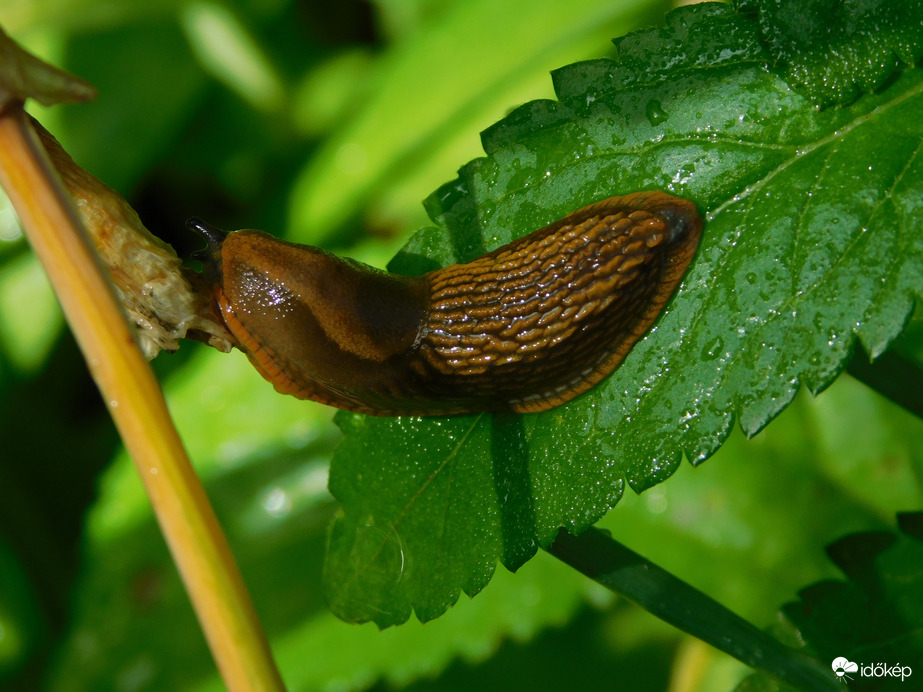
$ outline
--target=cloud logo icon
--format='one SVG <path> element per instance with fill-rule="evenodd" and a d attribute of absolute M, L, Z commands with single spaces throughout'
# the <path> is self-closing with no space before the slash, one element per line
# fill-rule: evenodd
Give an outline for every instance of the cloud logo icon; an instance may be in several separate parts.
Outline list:
<path fill-rule="evenodd" d="M 847 673 L 854 673 L 858 672 L 858 665 L 854 662 L 850 661 L 844 657 L 838 657 L 832 661 L 832 668 L 837 677 L 841 679 L 845 677 L 848 678 Z"/>

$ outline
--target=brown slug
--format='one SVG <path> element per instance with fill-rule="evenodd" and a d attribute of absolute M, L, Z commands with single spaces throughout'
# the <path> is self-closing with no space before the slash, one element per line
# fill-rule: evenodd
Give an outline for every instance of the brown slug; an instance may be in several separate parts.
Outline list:
<path fill-rule="evenodd" d="M 586 391 L 614 370 L 657 317 L 679 283 L 696 250 L 701 233 L 702 221 L 693 203 L 661 192 L 641 192 L 602 200 L 474 260 L 413 277 L 394 275 L 314 248 L 281 241 L 260 231 L 246 230 L 226 234 L 194 218 L 187 224 L 209 240 L 205 272 L 214 279 L 214 295 L 227 327 L 258 370 L 280 392 L 353 411 L 376 415 L 433 415 L 493 411 L 537 412 L 557 406 Z"/>

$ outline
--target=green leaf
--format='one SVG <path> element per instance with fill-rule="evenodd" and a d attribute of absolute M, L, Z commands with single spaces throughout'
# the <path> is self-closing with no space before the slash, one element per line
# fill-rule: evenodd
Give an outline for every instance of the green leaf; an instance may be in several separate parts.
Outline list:
<path fill-rule="evenodd" d="M 0 28 L 0 95 L 6 108 L 10 101 L 24 102 L 28 99 L 33 99 L 47 106 L 59 104 L 92 100 L 96 95 L 96 89 L 88 82 L 55 67 L 41 60 L 24 49 L 11 39 Z"/>
<path fill-rule="evenodd" d="M 588 579 L 543 553 L 512 575 L 502 569 L 476 599 L 464 598 L 440 620 L 380 631 L 374 625 L 351 626 L 331 616 L 320 596 L 320 556 L 333 503 L 324 491 L 324 457 L 337 435 L 306 420 L 305 402 L 275 396 L 243 359 L 203 351 L 199 365 L 177 373 L 168 384 L 168 397 L 250 586 L 287 685 L 293 690 L 364 689 L 381 679 L 396 687 L 441 672 L 440 678 L 421 689 L 462 689 L 459 679 L 496 680 L 496 670 L 530 670 L 538 689 L 558 689 L 567 672 L 561 657 L 578 661 L 583 687 L 604 684 L 614 675 L 642 678 L 641 668 L 654 669 L 664 681 L 644 689 L 664 689 L 677 633 L 640 611 L 624 622 L 625 611 L 588 588 Z M 604 522 L 614 537 L 701 589 L 760 627 L 766 625 L 802 585 L 837 575 L 818 548 L 846 532 L 886 529 L 895 507 L 919 506 L 923 423 L 846 376 L 818 399 L 803 394 L 754 442 L 735 431 L 708 465 L 681 468 L 676 479 L 639 496 L 630 493 Z M 141 690 L 218 690 L 222 687 L 133 467 L 124 456 L 106 473 L 85 528 L 81 577 L 72 592 L 71 623 L 47 690 L 108 690 L 119 681 L 134 681 Z M 534 636 L 545 628 L 564 626 L 550 643 Z M 6 506 L 15 501 L 7 481 L 0 484 Z M 506 655 L 494 656 L 496 647 L 506 640 Z M 727 683 L 698 689 L 730 689 Z M 547 680 L 549 669 L 561 672 Z"/>
<path fill-rule="evenodd" d="M 857 99 L 850 107 L 820 110 L 772 71 L 754 19 L 715 4 L 681 8 L 667 16 L 667 28 L 642 31 L 620 41 L 620 61 L 593 61 L 558 70 L 553 77 L 559 100 L 528 103 L 483 134 L 487 157 L 473 161 L 427 201 L 428 211 L 443 230 L 424 231 L 391 266 L 408 273 L 477 256 L 598 199 L 639 189 L 663 189 L 695 200 L 709 221 L 696 260 L 659 321 L 612 376 L 589 393 L 552 411 L 523 417 L 479 415 L 439 419 L 375 419 L 341 413 L 338 420 L 346 435 L 331 468 L 330 488 L 344 508 L 331 533 L 326 571 L 329 599 L 340 617 L 384 626 L 405 621 L 413 609 L 424 620 L 438 616 L 464 592 L 474 594 L 489 581 L 497 561 L 515 570 L 564 526 L 576 533 L 594 523 L 618 502 L 626 483 L 638 492 L 668 478 L 685 455 L 696 464 L 715 453 L 736 420 L 753 436 L 789 403 L 802 382 L 819 392 L 842 370 L 856 339 L 875 357 L 898 335 L 923 287 L 923 169 L 918 155 L 923 128 L 923 74 L 914 69 L 895 77 L 886 90 Z"/>
<path fill-rule="evenodd" d="M 782 623 L 777 629 L 780 635 L 814 653 L 822 660 L 832 661 L 841 657 L 858 665 L 856 671 L 846 671 L 849 688 L 861 690 L 884 689 L 919 672 L 917 663 L 923 655 L 923 637 L 918 626 L 923 620 L 923 512 L 898 514 L 899 533 L 883 531 L 851 534 L 828 546 L 828 555 L 848 580 L 826 580 L 812 585 L 800 591 L 800 601 L 786 605 L 782 610 Z M 759 689 L 763 675 L 757 674 L 747 680 L 740 690 Z M 903 679 L 899 673 L 895 679 L 895 668 L 902 669 Z"/>
<path fill-rule="evenodd" d="M 442 669 L 462 651 L 477 661 L 486 657 L 510 634 L 526 639 L 549 624 L 565 622 L 579 606 L 586 586 L 579 574 L 552 560 L 534 561 L 518 575 L 498 580 L 490 595 L 459 608 L 438 623 L 397 628 L 382 634 L 375 626 L 353 627 L 333 617 L 325 607 L 320 582 L 324 537 L 334 506 L 324 487 L 326 463 L 336 432 L 332 425 L 323 439 L 266 454 L 244 450 L 244 459 L 202 460 L 210 495 L 273 644 L 273 649 L 290 689 L 309 690 L 337 689 L 362 690 L 380 678 L 402 683 Z M 83 573 L 76 589 L 74 621 L 46 688 L 65 691 L 115 689 L 123 686 L 147 690 L 224 690 L 196 621 L 130 461 L 124 457 L 107 475 L 89 526 Z M 253 397 L 238 404 L 230 403 L 209 416 L 230 437 L 237 413 L 227 408 L 245 410 Z M 193 383 L 180 383 L 181 414 L 196 406 L 192 391 L 215 379 L 215 371 Z M 276 411 L 279 427 L 297 426 L 299 417 L 294 406 L 288 411 Z M 218 382 L 233 403 L 241 391 Z M 229 446 L 242 447 L 241 439 L 229 439 Z M 229 359 L 218 357 L 218 369 Z"/>
<path fill-rule="evenodd" d="M 823 105 L 849 103 L 860 94 L 878 88 L 899 69 L 914 65 L 923 55 L 923 47 L 918 40 L 919 28 L 923 21 L 923 3 L 919 0 L 863 0 L 735 0 L 738 10 L 758 13 L 761 32 L 775 63 L 785 67 L 789 83 L 802 91 L 814 102 Z"/>
<path fill-rule="evenodd" d="M 602 585 L 640 605 L 654 615 L 747 664 L 806 690 L 826 690 L 837 689 L 820 662 L 781 643 L 706 595 L 612 538 L 608 532 L 592 528 L 576 537 L 563 530 L 547 551 Z"/>
<path fill-rule="evenodd" d="M 428 13 L 425 29 L 388 45 L 366 87 L 367 93 L 353 105 L 354 117 L 346 118 L 301 171 L 290 194 L 290 225 L 299 241 L 314 244 L 329 242 L 359 215 L 374 217 L 378 225 L 395 226 L 425 222 L 423 215 L 408 217 L 407 208 L 419 210 L 419 200 L 431 191 L 434 183 L 451 177 L 460 163 L 478 154 L 477 132 L 520 102 L 549 94 L 546 71 L 578 56 L 599 56 L 610 36 L 639 24 L 639 18 L 652 14 L 652 6 L 667 6 L 664 0 L 622 0 L 618 2 L 537 0 L 528 3 L 470 0 L 458 3 L 441 4 L 439 12 Z"/>
<path fill-rule="evenodd" d="M 189 49 L 179 28 L 168 23 L 120 27 L 120 31 L 89 36 L 76 35 L 69 42 L 73 55 L 71 67 L 80 74 L 91 75 L 102 96 L 85 108 L 66 110 L 62 128 L 68 153 L 81 165 L 115 189 L 128 190 L 163 153 L 164 148 L 183 124 L 191 104 L 202 95 L 205 84 L 203 74 L 192 62 Z M 101 146 L 99 134 L 103 130 L 114 146 Z M 118 108 L 107 102 L 118 99 Z M 138 131 L 145 131 L 145 137 L 137 138 Z M 171 74 L 171 79 L 162 79 L 163 74 Z"/>

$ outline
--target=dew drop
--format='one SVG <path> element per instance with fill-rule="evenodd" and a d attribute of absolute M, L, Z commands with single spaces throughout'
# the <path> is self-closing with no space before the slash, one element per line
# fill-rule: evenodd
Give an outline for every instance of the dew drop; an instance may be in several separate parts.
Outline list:
<path fill-rule="evenodd" d="M 647 104 L 646 111 L 646 115 L 650 123 L 655 126 L 663 123 L 669 118 L 669 114 L 664 110 L 659 100 L 655 99 L 651 99 Z"/>
<path fill-rule="evenodd" d="M 275 518 L 280 518 L 288 515 L 292 507 L 292 503 L 289 494 L 279 487 L 275 487 L 263 498 L 262 505 L 264 510 L 271 516 Z"/>
<path fill-rule="evenodd" d="M 724 346 L 721 336 L 717 337 L 704 348 L 701 354 L 701 358 L 704 360 L 712 360 L 718 357 L 721 353 Z"/>

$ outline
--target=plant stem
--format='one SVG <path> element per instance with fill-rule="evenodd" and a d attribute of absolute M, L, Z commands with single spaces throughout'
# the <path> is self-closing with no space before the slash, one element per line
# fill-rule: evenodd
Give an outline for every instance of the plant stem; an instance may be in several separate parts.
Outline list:
<path fill-rule="evenodd" d="M 858 346 L 847 367 L 847 372 L 866 385 L 917 416 L 923 419 L 923 370 L 913 361 L 892 350 L 886 352 L 877 358 L 874 362 L 870 362 L 868 357 Z"/>
<path fill-rule="evenodd" d="M 610 535 L 596 528 L 591 528 L 576 537 L 562 529 L 548 550 L 551 554 L 607 588 L 635 603 L 659 618 L 683 631 L 696 637 L 754 668 L 762 670 L 797 688 L 819 692 L 837 690 L 837 683 L 829 668 L 799 651 L 789 648 L 704 594 L 613 539 Z"/>
<path fill-rule="evenodd" d="M 227 688 L 232 691 L 283 690 L 283 684 L 229 546 L 174 427 L 156 379 L 139 349 L 109 282 L 96 257 L 72 203 L 18 100 L 0 103 L 0 181 L 17 212 L 29 241 L 44 267 L 122 439 L 137 468 Z"/>

